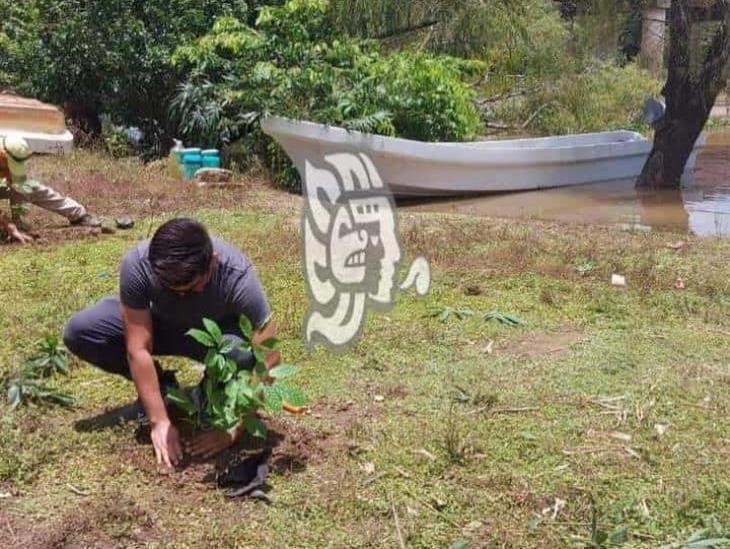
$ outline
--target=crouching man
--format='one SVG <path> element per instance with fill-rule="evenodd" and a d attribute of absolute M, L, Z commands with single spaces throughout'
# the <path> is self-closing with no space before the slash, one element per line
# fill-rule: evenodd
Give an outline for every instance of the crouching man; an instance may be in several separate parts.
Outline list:
<path fill-rule="evenodd" d="M 9 199 L 13 218 L 12 225 L 5 221 L 2 227 L 11 239 L 24 243 L 32 239 L 22 231 L 26 230 L 20 218 L 20 211 L 23 204 L 29 203 L 65 217 L 73 225 L 96 227 L 101 225 L 100 221 L 94 216 L 88 213 L 84 206 L 67 196 L 61 194 L 53 189 L 27 177 L 27 163 L 33 153 L 24 138 L 14 136 L 0 137 L 0 199 Z"/>
<path fill-rule="evenodd" d="M 177 385 L 173 373 L 161 370 L 154 360 L 153 356 L 180 356 L 203 362 L 207 349 L 185 334 L 190 328 L 201 328 L 203 317 L 216 321 L 227 339 L 242 343 L 238 320 L 243 313 L 255 328 L 253 343 L 257 344 L 275 336 L 270 307 L 252 264 L 243 253 L 221 239 L 211 238 L 203 225 L 192 219 L 179 218 L 169 221 L 160 227 L 151 239 L 136 246 L 122 261 L 119 297 L 108 297 L 72 317 L 65 330 L 64 341 L 71 353 L 107 372 L 132 379 L 151 426 L 151 439 L 158 462 L 173 466 L 182 459 L 183 449 L 177 430 L 171 422 L 163 397 L 166 388 Z M 236 442 L 243 430 L 231 434 L 212 430 L 198 435 L 187 448 L 193 456 L 210 457 Z M 251 368 L 255 364 L 251 356 L 235 350 L 230 355 L 241 368 Z M 278 351 L 266 355 L 266 365 L 270 369 L 280 361 Z"/>

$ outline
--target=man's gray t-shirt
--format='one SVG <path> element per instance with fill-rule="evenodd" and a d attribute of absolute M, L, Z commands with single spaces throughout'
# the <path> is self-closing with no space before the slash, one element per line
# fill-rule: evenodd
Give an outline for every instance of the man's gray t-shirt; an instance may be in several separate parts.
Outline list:
<path fill-rule="evenodd" d="M 212 237 L 213 248 L 218 257 L 218 261 L 209 283 L 202 293 L 189 293 L 182 295 L 157 284 L 148 256 L 149 241 L 142 242 L 126 255 L 121 267 L 120 280 L 120 298 L 123 305 L 133 309 L 149 309 L 155 319 L 167 328 L 183 330 L 202 327 L 203 318 L 213 319 L 223 327 L 237 326 L 240 315 L 245 315 L 258 330 L 269 321 L 271 310 L 254 268 L 248 258 L 234 246 L 218 238 Z"/>

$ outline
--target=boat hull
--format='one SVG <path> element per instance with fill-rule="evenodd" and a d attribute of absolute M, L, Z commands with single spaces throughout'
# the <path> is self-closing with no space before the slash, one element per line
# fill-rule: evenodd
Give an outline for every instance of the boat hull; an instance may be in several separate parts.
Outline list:
<path fill-rule="evenodd" d="M 23 137 L 27 141 L 33 153 L 50 154 L 62 154 L 70 152 L 73 148 L 73 135 L 66 129 L 64 113 L 56 107 L 33 99 L 29 99 L 16 96 L 0 94 L 0 138 L 11 136 Z"/>
<path fill-rule="evenodd" d="M 325 156 L 333 153 L 350 152 L 367 154 L 377 168 L 382 179 L 396 196 L 441 196 L 529 190 L 637 178 L 651 150 L 652 143 L 636 132 L 618 131 L 542 138 L 464 143 L 430 143 L 366 134 L 314 123 L 294 121 L 271 116 L 262 122 L 263 130 L 281 144 L 302 175 L 307 161 L 321 163 Z M 697 148 L 687 164 L 687 172 L 693 169 Z M 697 144 L 704 143 L 704 136 Z"/>

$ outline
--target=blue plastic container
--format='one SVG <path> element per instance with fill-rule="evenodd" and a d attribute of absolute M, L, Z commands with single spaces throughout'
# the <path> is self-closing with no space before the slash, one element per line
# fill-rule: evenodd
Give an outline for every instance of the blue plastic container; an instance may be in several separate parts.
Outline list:
<path fill-rule="evenodd" d="M 193 179 L 196 172 L 202 168 L 202 156 L 200 148 L 196 149 L 185 149 L 182 153 L 183 177 L 188 180 Z"/>
<path fill-rule="evenodd" d="M 220 168 L 221 166 L 220 152 L 216 149 L 208 149 L 202 151 L 202 166 L 205 168 Z"/>

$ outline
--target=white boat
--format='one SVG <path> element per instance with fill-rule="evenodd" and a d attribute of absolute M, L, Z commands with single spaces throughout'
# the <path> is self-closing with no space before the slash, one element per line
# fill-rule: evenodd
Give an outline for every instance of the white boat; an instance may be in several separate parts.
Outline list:
<path fill-rule="evenodd" d="M 262 123 L 262 129 L 282 146 L 302 175 L 306 161 L 321 162 L 325 155 L 341 152 L 355 152 L 369 155 L 382 179 L 396 196 L 439 196 L 529 190 L 637 178 L 652 148 L 652 143 L 640 134 L 632 131 L 617 131 L 538 138 L 456 143 L 431 143 L 362 133 L 316 123 L 296 121 L 279 117 L 268 117 Z M 704 143 L 704 134 L 699 140 L 684 173 L 692 171 L 699 147 Z"/>
<path fill-rule="evenodd" d="M 34 153 L 51 154 L 62 154 L 70 152 L 73 148 L 73 134 L 66 128 L 64 113 L 56 107 L 33 99 L 29 99 L 16 96 L 0 94 L 0 139 L 9 136 L 19 136 L 25 138 Z"/>

